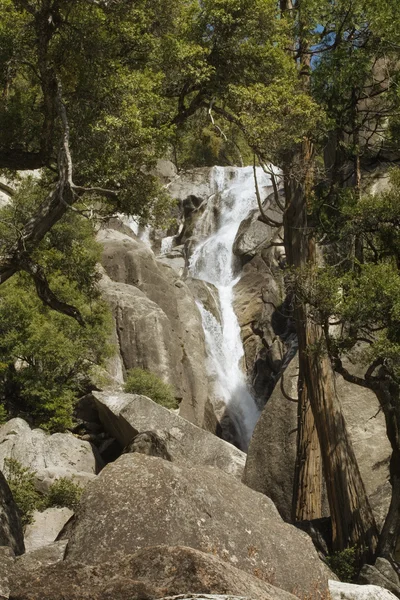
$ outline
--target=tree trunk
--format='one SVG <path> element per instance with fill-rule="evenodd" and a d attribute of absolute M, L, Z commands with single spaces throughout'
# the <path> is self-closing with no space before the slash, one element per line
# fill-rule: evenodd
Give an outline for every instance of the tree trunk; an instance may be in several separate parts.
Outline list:
<path fill-rule="evenodd" d="M 305 382 L 321 449 L 322 460 L 332 521 L 333 539 L 333 546 L 337 551 L 350 546 L 357 546 L 360 561 L 370 558 L 374 555 L 377 543 L 377 530 L 351 443 L 348 436 L 345 423 L 335 389 L 333 371 L 325 346 L 325 336 L 321 325 L 315 322 L 310 313 L 307 305 L 297 293 L 295 287 L 292 291 L 294 300 L 293 307 L 299 346 L 300 368 L 300 376 Z M 296 155 L 291 157 L 284 174 L 286 209 L 284 217 L 284 229 L 286 254 L 289 267 L 307 267 L 307 277 L 311 282 L 316 266 L 315 243 L 307 228 L 307 189 L 309 181 L 312 158 L 311 146 L 305 141 Z"/>
<path fill-rule="evenodd" d="M 322 518 L 322 466 L 320 448 L 317 431 L 308 396 L 306 385 L 299 376 L 299 389 L 297 450 L 294 488 L 293 492 L 292 517 L 293 522 Z M 304 368 L 300 367 L 300 371 L 304 373 Z"/>

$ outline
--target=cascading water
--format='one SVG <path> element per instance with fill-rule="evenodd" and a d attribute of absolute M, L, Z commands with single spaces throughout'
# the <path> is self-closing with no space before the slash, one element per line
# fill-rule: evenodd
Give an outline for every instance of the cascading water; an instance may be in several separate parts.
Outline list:
<path fill-rule="evenodd" d="M 235 238 L 240 224 L 257 205 L 252 167 L 231 169 L 233 168 L 213 167 L 212 172 L 212 182 L 215 192 L 209 199 L 205 210 L 196 227 L 195 233 L 201 240 L 195 248 L 190 260 L 189 269 L 192 277 L 214 284 L 218 292 L 221 312 L 221 323 L 198 301 L 198 306 L 202 316 L 209 359 L 209 375 L 214 379 L 216 396 L 224 401 L 229 418 L 234 425 L 240 446 L 246 451 L 255 425 L 260 413 L 256 403 L 248 388 L 241 366 L 244 353 L 239 324 L 233 308 L 233 289 L 240 277 L 238 276 L 239 266 L 232 251 Z M 260 188 L 271 186 L 270 178 L 261 169 L 257 169 L 257 177 Z"/>

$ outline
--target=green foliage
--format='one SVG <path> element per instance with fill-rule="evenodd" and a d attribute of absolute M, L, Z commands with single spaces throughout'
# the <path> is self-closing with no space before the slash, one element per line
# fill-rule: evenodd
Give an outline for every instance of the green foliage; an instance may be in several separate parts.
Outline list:
<path fill-rule="evenodd" d="M 33 512 L 40 506 L 41 498 L 35 488 L 35 473 L 28 468 L 23 467 L 17 460 L 6 458 L 4 462 L 4 474 L 13 495 L 16 504 L 19 510 L 21 517 L 22 525 L 25 526 L 32 522 Z"/>
<path fill-rule="evenodd" d="M 54 482 L 50 487 L 43 502 L 43 509 L 54 507 L 67 507 L 74 511 L 79 503 L 83 490 L 81 486 L 70 479 L 65 477 L 62 477 Z"/>
<path fill-rule="evenodd" d="M 0 287 L 0 402 L 12 416 L 20 415 L 32 423 L 52 431 L 62 431 L 71 426 L 73 407 L 77 398 L 88 390 L 92 366 L 100 364 L 111 352 L 108 340 L 111 322 L 108 308 L 102 300 L 97 286 L 99 275 L 96 265 L 99 257 L 100 247 L 95 241 L 93 224 L 77 213 L 69 212 L 45 237 L 34 253 L 34 258 L 43 268 L 52 289 L 60 299 L 77 307 L 84 317 L 86 326 L 82 327 L 73 319 L 51 310 L 38 299 L 34 286 L 27 274 L 19 273 Z M 34 211 L 39 199 L 38 186 L 25 182 L 11 204 L 0 211 L 1 228 L 7 225 L 8 232 L 0 230 L 0 239 L 16 234 L 23 215 Z"/>
<path fill-rule="evenodd" d="M 341 581 L 350 583 L 353 582 L 356 574 L 356 552 L 354 547 L 350 548 L 347 548 L 339 552 L 336 552 L 326 557 L 326 561 L 328 565 Z"/>
<path fill-rule="evenodd" d="M 172 409 L 178 408 L 178 403 L 175 397 L 171 386 L 165 383 L 155 374 L 140 368 L 133 368 L 127 374 L 127 379 L 125 385 L 125 392 L 135 394 L 145 395 L 158 404 L 167 408 Z"/>

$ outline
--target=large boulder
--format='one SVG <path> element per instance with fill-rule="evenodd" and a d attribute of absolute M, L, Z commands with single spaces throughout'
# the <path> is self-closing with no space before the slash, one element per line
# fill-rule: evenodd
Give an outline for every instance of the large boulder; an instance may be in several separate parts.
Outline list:
<path fill-rule="evenodd" d="M 61 477 L 73 478 L 77 483 L 84 485 L 94 479 L 103 465 L 100 457 L 95 454 L 93 448 L 89 442 L 78 439 L 71 433 L 56 433 L 51 435 L 40 429 L 32 429 L 22 418 L 15 418 L 0 426 L 0 470 L 4 470 L 4 459 L 13 459 L 35 472 L 36 486 L 39 491 L 46 492 L 52 483 L 57 479 Z"/>
<path fill-rule="evenodd" d="M 98 238 L 103 246 L 102 264 L 109 279 L 105 279 L 102 286 L 106 299 L 110 302 L 114 315 L 119 346 L 125 370 L 135 367 L 147 368 L 160 376 L 174 387 L 176 395 L 181 401 L 180 409 L 182 416 L 202 427 L 207 418 L 208 380 L 206 370 L 206 352 L 201 318 L 192 293 L 173 268 L 157 260 L 149 247 L 131 233 L 110 228 L 99 231 Z"/>
<path fill-rule="evenodd" d="M 360 572 L 358 578 L 358 583 L 365 584 L 377 585 L 390 591 L 400 599 L 400 580 L 397 573 L 389 561 L 381 557 L 376 560 L 375 565 L 364 564 Z"/>
<path fill-rule="evenodd" d="M 290 521 L 296 457 L 296 445 L 298 418 L 297 413 L 297 406 L 286 397 L 297 398 L 298 361 L 294 359 L 289 365 L 284 374 L 284 379 L 278 382 L 261 415 L 256 425 L 248 450 L 243 480 L 245 484 L 257 491 L 265 494 L 272 499 L 284 520 Z M 282 391 L 283 384 L 286 396 Z"/>
<path fill-rule="evenodd" d="M 16 564 L 11 587 L 10 600 L 108 600 L 112 599 L 129 600 L 161 598 L 168 595 L 223 594 L 229 594 L 229 600 L 234 596 L 246 597 L 255 600 L 295 600 L 295 597 L 261 579 L 242 571 L 214 556 L 186 547 L 155 546 L 140 550 L 134 554 L 103 562 L 101 567 L 67 561 L 52 566 L 36 569 L 30 572 L 20 570 Z"/>
<path fill-rule="evenodd" d="M 329 581 L 329 588 L 331 600 L 396 600 L 396 597 L 389 591 L 375 585 L 358 585 L 333 581 Z"/>
<path fill-rule="evenodd" d="M 145 547 L 158 544 L 186 546 L 213 554 L 252 575 L 257 574 L 272 579 L 276 585 L 290 592 L 295 589 L 304 594 L 318 584 L 325 588 L 331 572 L 318 557 L 311 540 L 306 534 L 283 522 L 272 501 L 264 495 L 255 492 L 220 470 L 210 467 L 187 467 L 140 454 L 125 454 L 108 466 L 84 493 L 70 529 L 66 560 L 88 563 L 102 563 L 117 554 L 127 555 Z"/>
<path fill-rule="evenodd" d="M 165 443 L 173 461 L 180 463 L 189 463 L 193 465 L 207 465 L 214 466 L 240 479 L 243 473 L 245 461 L 245 454 L 235 447 L 210 433 L 200 428 L 144 396 L 120 393 L 92 392 L 100 419 L 107 431 L 124 447 L 128 444 L 138 432 L 154 431 Z"/>
<path fill-rule="evenodd" d="M 30 552 L 49 545 L 53 543 L 65 525 L 73 515 L 73 511 L 66 507 L 51 507 L 42 512 L 34 511 L 32 523 L 28 524 L 25 530 L 25 544 L 26 552 Z"/>
<path fill-rule="evenodd" d="M 19 513 L 11 492 L 4 475 L 0 471 L 0 546 L 5 546 L 11 548 L 14 553 L 18 555 L 23 553 L 25 549 L 24 544 L 23 531 Z"/>

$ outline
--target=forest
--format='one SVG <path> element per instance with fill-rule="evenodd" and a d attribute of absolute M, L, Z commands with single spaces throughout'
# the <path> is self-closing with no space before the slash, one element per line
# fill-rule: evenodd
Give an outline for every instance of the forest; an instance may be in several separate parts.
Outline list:
<path fill-rule="evenodd" d="M 112 355 L 109 310 L 98 289 L 100 247 L 94 236 L 102 224 L 121 212 L 153 227 L 169 229 L 175 203 L 153 172 L 158 159 L 168 158 L 179 170 L 216 165 L 253 166 L 261 220 L 272 228 L 283 227 L 287 305 L 297 334 L 300 371 L 298 389 L 299 415 L 293 520 L 302 521 L 320 518 L 324 480 L 332 522 L 333 545 L 336 552 L 355 547 L 358 567 L 381 556 L 393 561 L 400 525 L 400 175 L 400 5 L 392 0 L 21 0 L 0 0 L 0 188 L 11 196 L 0 210 L 0 414 L 2 422 L 17 415 L 53 433 L 72 428 L 75 401 L 93 388 L 94 369 Z M 391 448 L 390 470 L 391 502 L 382 531 L 378 533 L 335 389 L 335 371 L 347 381 L 372 391 L 379 402 Z M 265 213 L 257 183 L 256 166 L 270 173 L 283 220 L 279 223 Z"/>

